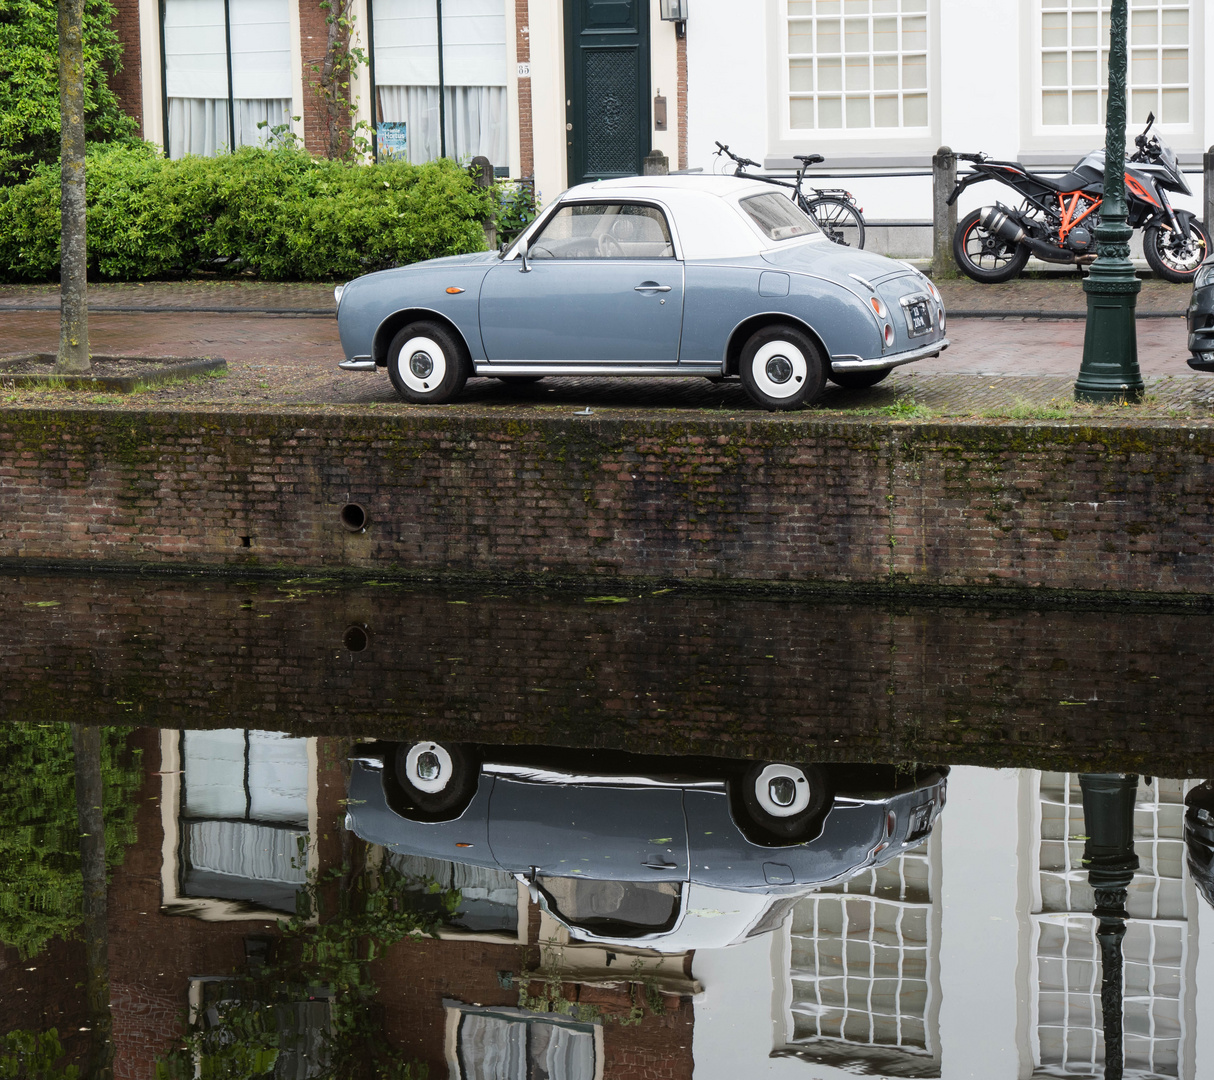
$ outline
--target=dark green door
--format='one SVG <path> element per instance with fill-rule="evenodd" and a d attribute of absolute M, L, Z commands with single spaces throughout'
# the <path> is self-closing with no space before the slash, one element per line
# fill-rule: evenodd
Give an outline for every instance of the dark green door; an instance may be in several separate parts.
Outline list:
<path fill-rule="evenodd" d="M 649 0 L 565 0 L 568 173 L 570 186 L 589 180 L 641 174 L 643 159 L 650 149 L 650 105 Z"/>

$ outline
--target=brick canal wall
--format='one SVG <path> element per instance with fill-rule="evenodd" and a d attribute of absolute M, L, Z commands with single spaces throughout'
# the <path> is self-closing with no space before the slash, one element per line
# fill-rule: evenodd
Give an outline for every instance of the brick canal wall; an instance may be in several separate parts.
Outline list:
<path fill-rule="evenodd" d="M 537 573 L 775 583 L 901 583 L 919 586 L 1008 586 L 1160 593 L 1214 593 L 1214 562 L 1208 555 L 1214 523 L 1214 429 L 1178 426 L 1136 427 L 1026 424 L 916 425 L 821 419 L 811 412 L 787 419 L 516 419 L 494 414 L 159 414 L 66 411 L 0 411 L 0 559 L 78 560 L 139 566 L 328 567 L 383 572 Z M 364 508 L 366 531 L 348 532 L 338 517 L 348 503 Z"/>

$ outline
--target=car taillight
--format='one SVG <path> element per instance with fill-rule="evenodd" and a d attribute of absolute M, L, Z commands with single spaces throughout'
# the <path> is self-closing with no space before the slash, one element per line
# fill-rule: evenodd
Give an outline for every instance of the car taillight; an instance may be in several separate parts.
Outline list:
<path fill-rule="evenodd" d="M 874 296 L 869 299 L 873 309 L 879 319 L 885 319 L 887 314 L 885 305 L 879 297 Z"/>
<path fill-rule="evenodd" d="M 887 323 L 884 328 L 884 339 L 886 346 L 891 346 L 894 342 L 895 336 L 893 326 Z"/>
<path fill-rule="evenodd" d="M 945 330 L 946 318 L 943 308 L 938 309 L 939 321 L 939 328 L 942 334 Z"/>

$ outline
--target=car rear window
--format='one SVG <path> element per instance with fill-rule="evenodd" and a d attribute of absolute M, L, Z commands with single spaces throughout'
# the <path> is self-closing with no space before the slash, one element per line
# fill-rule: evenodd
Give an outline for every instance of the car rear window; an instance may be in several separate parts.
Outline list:
<path fill-rule="evenodd" d="M 757 195 L 741 200 L 740 205 L 747 214 L 759 227 L 769 239 L 778 241 L 811 235 L 818 231 L 812 220 L 806 215 L 788 198 L 778 193 L 772 192 Z"/>

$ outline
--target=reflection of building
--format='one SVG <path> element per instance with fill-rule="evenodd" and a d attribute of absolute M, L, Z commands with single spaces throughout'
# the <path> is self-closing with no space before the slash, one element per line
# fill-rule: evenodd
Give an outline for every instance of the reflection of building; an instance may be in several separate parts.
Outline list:
<path fill-rule="evenodd" d="M 788 928 L 789 948 L 786 1017 L 786 1051 L 815 1062 L 841 1064 L 862 1061 L 875 1069 L 891 1063 L 903 1069 L 898 1075 L 938 1076 L 940 1063 L 938 942 L 940 909 L 932 901 L 939 888 L 938 845 L 931 838 L 925 846 L 907 852 L 890 863 L 798 901 Z"/>
<path fill-rule="evenodd" d="M 856 1075 L 957 1078 L 1102 1077 L 1101 969 L 1087 869 L 1081 866 L 1085 834 L 1079 783 L 1076 775 L 954 768 L 949 778 L 949 803 L 925 851 L 904 858 L 896 876 L 861 879 L 801 902 L 783 936 L 695 956 L 692 971 L 705 988 L 696 1008 L 695 1042 L 698 1080 L 757 1072 L 781 1080 L 837 1080 Z M 1125 962 L 1125 1075 L 1144 1080 L 1200 1080 L 1214 1055 L 1214 1032 L 1197 1029 L 1197 986 L 1214 981 L 1214 912 L 1197 902 L 1184 862 L 1182 823 L 1187 782 L 1156 780 L 1138 785 L 1133 841 L 1140 865 L 1129 888 Z M 770 1001 L 753 989 L 764 980 L 777 991 Z"/>
<path fill-rule="evenodd" d="M 1197 923 L 1191 920 L 1193 892 L 1184 875 L 1183 820 L 1184 782 L 1157 779 L 1149 786 L 1140 781 L 1135 810 L 1135 849 L 1141 864 L 1129 889 L 1127 931 L 1124 943 L 1125 999 L 1125 1068 L 1130 1075 L 1180 1076 L 1193 1067 L 1195 1026 L 1194 971 Z M 1086 833 L 1077 775 L 1045 772 L 1039 776 L 1040 843 L 1029 918 L 1031 930 L 1029 949 L 1036 987 L 1031 1019 L 1033 1063 L 1045 1076 L 1058 1069 L 1070 1074 L 1098 1073 L 1102 1064 L 1100 997 L 1101 973 L 1093 894 L 1081 861 Z"/>

